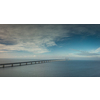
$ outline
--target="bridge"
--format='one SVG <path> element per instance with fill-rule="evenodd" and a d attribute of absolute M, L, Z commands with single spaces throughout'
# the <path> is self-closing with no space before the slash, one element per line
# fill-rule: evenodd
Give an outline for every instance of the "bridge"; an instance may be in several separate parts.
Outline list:
<path fill-rule="evenodd" d="M 65 61 L 61 59 L 57 60 L 59 59 L 55 60 L 45 60 L 33 61 L 21 62 L 9 63 L 0 64 L 0 66 L 4 67 L 3 68 L 7 66 L 8 65 L 10 65 L 12 68 L 14 65 L 18 65 L 21 66 L 23 64 L 27 65 L 31 64 L 32 66 L 33 63 L 36 64 L 44 63 L 57 61 Z"/>

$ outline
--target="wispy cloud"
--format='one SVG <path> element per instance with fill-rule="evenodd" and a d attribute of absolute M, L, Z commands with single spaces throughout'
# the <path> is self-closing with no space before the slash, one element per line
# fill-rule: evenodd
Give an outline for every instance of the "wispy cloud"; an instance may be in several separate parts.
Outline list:
<path fill-rule="evenodd" d="M 100 53 L 98 53 L 99 49 L 100 48 L 97 49 L 93 51 L 94 50 L 89 51 L 85 51 L 73 49 L 71 50 L 78 51 L 80 53 L 76 53 L 77 55 L 90 56 L 96 56 L 100 55 Z M 91 53 L 91 51 L 92 51 L 92 52 Z"/>
<path fill-rule="evenodd" d="M 96 53 L 100 53 L 100 47 L 95 50 L 92 50 L 89 52 L 94 53 L 92 52 Z"/>

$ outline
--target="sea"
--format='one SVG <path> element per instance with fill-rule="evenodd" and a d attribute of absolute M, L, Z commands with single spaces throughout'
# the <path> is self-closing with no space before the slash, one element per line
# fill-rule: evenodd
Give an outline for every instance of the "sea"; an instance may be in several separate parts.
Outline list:
<path fill-rule="evenodd" d="M 34 64 L 34 62 L 31 66 L 31 64 L 19 66 L 16 65 L 12 67 L 8 66 L 4 68 L 3 69 L 1 65 L 0 68 L 0 77 L 100 77 L 100 61 L 86 60 L 68 60 L 64 61 L 60 61 L 50 62 L 38 64 Z M 0 64 L 5 63 L 21 62 L 28 61 L 34 61 L 38 59 L 0 59 Z M 40 60 L 39 58 L 38 60 Z"/>

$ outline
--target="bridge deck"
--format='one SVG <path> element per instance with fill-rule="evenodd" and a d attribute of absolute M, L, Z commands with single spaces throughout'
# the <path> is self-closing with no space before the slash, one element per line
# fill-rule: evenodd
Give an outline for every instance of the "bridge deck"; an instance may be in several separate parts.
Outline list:
<path fill-rule="evenodd" d="M 12 68 L 14 65 L 15 64 L 19 64 L 20 67 L 21 65 L 21 64 L 25 63 L 27 66 L 28 63 L 32 64 L 34 62 L 36 63 L 34 64 L 38 63 L 42 63 L 55 61 L 61 61 L 59 60 L 41 60 L 37 61 L 32 61 L 22 62 L 8 63 L 0 64 L 0 67 L 1 65 L 4 69 L 5 65 L 11 65 Z"/>

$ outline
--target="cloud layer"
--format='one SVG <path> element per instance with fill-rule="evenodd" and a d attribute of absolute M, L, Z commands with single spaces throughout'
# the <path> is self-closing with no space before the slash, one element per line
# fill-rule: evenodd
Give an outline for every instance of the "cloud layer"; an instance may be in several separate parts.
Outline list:
<path fill-rule="evenodd" d="M 58 39 L 60 39 L 67 36 L 65 33 L 67 32 L 64 32 L 62 27 L 58 25 L 54 26 L 56 25 L 0 25 L 0 51 L 7 51 L 11 50 L 9 51 L 17 50 L 32 52 L 37 53 L 41 53 L 48 52 L 50 51 L 46 48 L 51 46 L 55 46 L 57 45 L 55 41 Z"/>
<path fill-rule="evenodd" d="M 56 46 L 60 45 L 56 43 L 59 41 L 62 41 L 70 37 L 74 37 L 75 35 L 86 36 L 84 37 L 96 35 L 99 37 L 100 37 L 100 33 L 99 35 L 100 29 L 100 25 L 67 25 L 63 24 L 63 25 L 52 24 L 54 25 L 47 24 L 37 25 L 38 24 L 33 25 L 29 24 L 15 24 L 17 25 L 11 24 L 1 24 L 0 27 L 0 53 L 5 53 L 6 55 L 6 52 L 21 51 L 30 52 L 34 54 L 34 55 L 37 54 L 49 52 L 52 52 L 47 48 L 50 47 Z M 90 52 L 78 51 L 80 52 L 76 55 L 78 56 L 83 55 L 87 56 L 94 55 L 99 55 L 100 49 L 100 48 L 99 48 L 95 50 Z"/>

